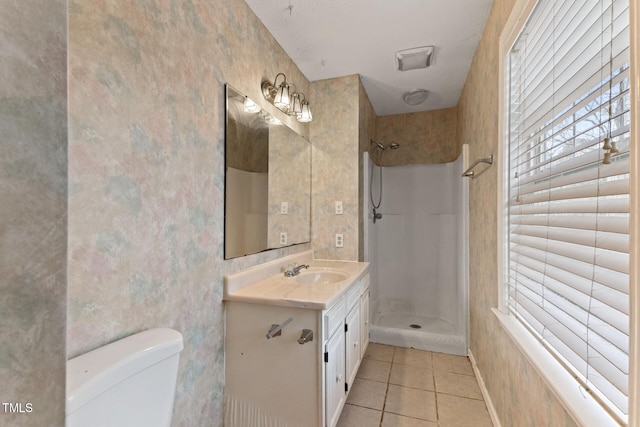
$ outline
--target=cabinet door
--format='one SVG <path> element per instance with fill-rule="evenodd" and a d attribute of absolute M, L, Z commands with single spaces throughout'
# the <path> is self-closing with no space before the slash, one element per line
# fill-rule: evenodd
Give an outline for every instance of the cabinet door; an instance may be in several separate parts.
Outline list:
<path fill-rule="evenodd" d="M 360 307 L 361 305 L 361 311 L 360 315 L 361 319 L 361 339 L 360 337 L 361 345 L 361 357 L 363 358 L 366 351 L 367 346 L 369 342 L 369 302 L 370 292 L 367 288 L 363 294 L 362 293 Z"/>
<path fill-rule="evenodd" d="M 361 355 L 360 334 L 360 306 L 359 301 L 350 311 L 346 318 L 346 363 L 347 383 L 349 387 L 352 385 L 356 375 Z"/>
<path fill-rule="evenodd" d="M 334 427 L 337 423 L 343 406 L 346 399 L 345 384 L 345 344 L 344 335 L 341 330 L 337 330 L 326 343 L 325 364 L 326 362 L 325 379 L 325 389 L 326 393 L 325 398 L 325 416 L 327 427 Z"/>

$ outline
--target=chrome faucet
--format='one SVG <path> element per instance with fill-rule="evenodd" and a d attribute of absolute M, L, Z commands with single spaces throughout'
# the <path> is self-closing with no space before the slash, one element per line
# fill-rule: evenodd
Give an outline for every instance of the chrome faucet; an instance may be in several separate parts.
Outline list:
<path fill-rule="evenodd" d="M 302 264 L 300 265 L 291 267 L 284 272 L 285 277 L 292 277 L 297 276 L 300 272 L 300 270 L 304 268 L 306 269 L 310 268 L 308 264 Z"/>

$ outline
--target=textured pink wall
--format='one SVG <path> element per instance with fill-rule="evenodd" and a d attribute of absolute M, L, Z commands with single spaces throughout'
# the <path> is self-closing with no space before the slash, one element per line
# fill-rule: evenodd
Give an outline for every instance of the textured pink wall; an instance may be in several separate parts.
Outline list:
<path fill-rule="evenodd" d="M 360 173 L 358 168 L 359 162 L 359 75 L 352 75 L 345 77 L 316 81 L 311 84 L 311 96 L 314 101 L 314 120 L 311 124 L 310 131 L 312 146 L 312 247 L 317 258 L 348 260 L 358 261 L 359 255 L 359 185 Z M 335 233 L 344 234 L 344 247 L 340 248 L 335 247 Z M 334 201 L 342 201 L 344 215 L 335 215 Z"/>
<path fill-rule="evenodd" d="M 224 376 L 224 314 L 222 298 L 223 276 L 272 259 L 309 248 L 309 244 L 223 261 L 224 189 L 224 84 L 228 83 L 257 102 L 265 103 L 260 91 L 260 82 L 282 72 L 308 95 L 308 82 L 243 0 L 181 1 L 141 0 L 71 0 L 69 4 L 69 184 L 69 277 L 68 356 L 74 356 L 124 336 L 152 327 L 170 327 L 182 332 L 186 346 L 181 355 L 173 426 L 218 426 L 222 424 Z M 302 125 L 265 104 L 261 105 L 308 136 L 308 125 Z"/>
<path fill-rule="evenodd" d="M 0 425 L 16 427 L 29 426 L 60 426 L 64 424 L 65 408 L 65 351 L 67 215 L 67 118 L 66 51 L 67 45 L 66 0 L 26 0 L 0 2 L 0 49 L 2 53 L 0 90 L 0 403 L 19 405 L 25 413 L 14 413 L 4 405 L 0 410 Z"/>
<path fill-rule="evenodd" d="M 497 169 L 495 165 L 469 184 L 469 260 L 470 347 L 475 357 L 502 425 L 511 427 L 522 426 L 571 426 L 575 424 L 553 393 L 501 327 L 491 309 L 498 306 L 497 239 Z M 458 137 L 460 144 L 469 144 L 470 158 L 474 159 L 486 156 L 491 153 L 498 156 L 498 119 L 499 97 L 498 40 L 501 32 L 514 4 L 514 0 L 495 0 L 484 33 L 474 58 L 458 107 Z"/>

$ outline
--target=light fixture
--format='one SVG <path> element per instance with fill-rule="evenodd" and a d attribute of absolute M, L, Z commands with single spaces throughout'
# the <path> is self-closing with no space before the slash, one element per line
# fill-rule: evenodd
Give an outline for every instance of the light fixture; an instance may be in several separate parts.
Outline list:
<path fill-rule="evenodd" d="M 270 102 L 280 110 L 286 114 L 296 116 L 297 120 L 301 122 L 308 122 L 312 121 L 312 116 L 310 111 L 309 104 L 304 94 L 296 91 L 296 85 L 287 82 L 286 76 L 282 73 L 278 73 L 272 83 L 268 81 L 263 81 L 261 85 L 262 93 L 266 100 Z M 278 85 L 278 79 L 282 75 L 282 80 Z"/>
<path fill-rule="evenodd" d="M 245 112 L 252 113 L 256 113 L 260 111 L 261 109 L 256 103 L 249 98 L 245 96 L 243 106 Z"/>
<path fill-rule="evenodd" d="M 301 110 L 300 114 L 297 115 L 297 120 L 300 122 L 311 122 L 313 118 L 310 109 L 308 102 L 304 99 L 301 103 Z"/>
<path fill-rule="evenodd" d="M 403 94 L 403 98 L 404 102 L 408 104 L 413 106 L 418 105 L 426 101 L 428 97 L 429 92 L 425 89 L 414 89 Z"/>
<path fill-rule="evenodd" d="M 290 106 L 289 85 L 286 80 L 286 75 L 282 73 L 278 73 L 275 78 L 273 83 L 268 81 L 264 81 L 261 86 L 263 95 L 269 102 L 273 103 L 276 107 L 285 112 L 287 112 Z M 278 86 L 278 78 L 282 75 L 282 81 Z"/>
<path fill-rule="evenodd" d="M 291 115 L 297 115 L 301 114 L 302 110 L 301 101 L 301 94 L 297 92 L 294 92 L 291 96 L 291 107 L 289 111 L 290 116 Z"/>
<path fill-rule="evenodd" d="M 275 125 L 281 125 L 282 123 L 279 119 L 271 115 L 269 117 L 268 123 Z"/>
<path fill-rule="evenodd" d="M 278 87 L 273 103 L 277 108 L 286 113 L 287 113 L 291 105 L 289 86 L 285 81 Z"/>
<path fill-rule="evenodd" d="M 264 110 L 259 111 L 259 117 L 263 119 L 267 124 L 280 125 L 283 123 L 278 119 Z"/>

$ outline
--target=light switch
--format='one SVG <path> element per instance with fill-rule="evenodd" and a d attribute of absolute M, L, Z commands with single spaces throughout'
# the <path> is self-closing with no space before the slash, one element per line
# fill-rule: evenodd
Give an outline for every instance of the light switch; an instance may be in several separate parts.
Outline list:
<path fill-rule="evenodd" d="M 343 213 L 343 205 L 342 201 L 335 201 L 335 214 L 338 215 L 342 215 Z"/>

